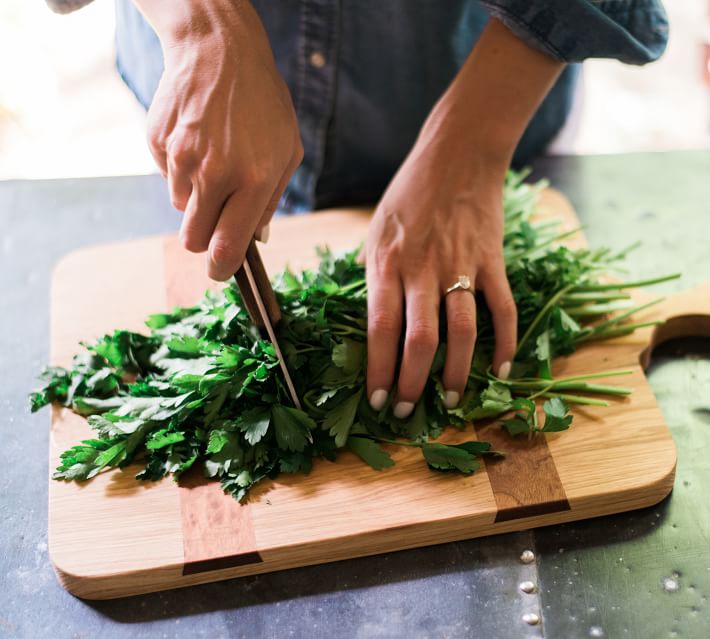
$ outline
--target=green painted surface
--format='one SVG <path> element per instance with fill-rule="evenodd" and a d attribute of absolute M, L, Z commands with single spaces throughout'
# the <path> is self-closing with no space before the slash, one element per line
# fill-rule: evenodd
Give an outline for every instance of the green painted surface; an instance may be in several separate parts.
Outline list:
<path fill-rule="evenodd" d="M 672 495 L 655 507 L 621 515 L 539 530 L 535 534 L 540 560 L 539 571 L 545 637 L 629 637 L 635 639 L 670 637 L 706 638 L 710 634 L 710 366 L 710 340 L 681 340 L 658 349 L 647 375 L 673 435 L 678 452 L 676 480 Z M 553 184 L 569 196 L 577 210 L 591 246 L 609 245 L 620 249 L 640 239 L 643 244 L 628 259 L 629 278 L 643 278 L 681 270 L 683 279 L 655 287 L 662 294 L 686 289 L 710 279 L 710 153 L 701 152 L 573 158 L 552 167 Z"/>

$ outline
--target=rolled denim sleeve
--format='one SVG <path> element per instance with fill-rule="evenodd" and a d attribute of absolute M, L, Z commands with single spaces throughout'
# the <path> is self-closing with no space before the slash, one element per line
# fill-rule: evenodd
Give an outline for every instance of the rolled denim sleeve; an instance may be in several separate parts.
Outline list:
<path fill-rule="evenodd" d="M 613 58 L 629 64 L 645 64 L 659 58 L 665 49 L 668 37 L 668 23 L 665 11 L 659 0 L 557 0 L 541 1 L 519 0 L 481 0 L 481 4 L 495 17 L 499 19 L 521 40 L 563 62 L 580 62 L 588 58 Z"/>
<path fill-rule="evenodd" d="M 92 2 L 92 0 L 46 0 L 47 5 L 56 13 L 65 14 L 75 11 Z"/>

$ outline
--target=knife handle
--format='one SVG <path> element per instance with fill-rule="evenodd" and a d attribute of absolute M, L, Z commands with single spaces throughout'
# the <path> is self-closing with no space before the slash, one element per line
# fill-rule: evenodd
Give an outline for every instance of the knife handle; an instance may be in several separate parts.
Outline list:
<path fill-rule="evenodd" d="M 260 295 L 272 326 L 277 325 L 281 318 L 281 311 L 267 273 L 253 238 L 247 249 L 245 259 L 249 264 Z M 253 323 L 260 329 L 266 329 L 255 300 L 254 295 L 243 267 L 236 272 L 235 276 L 244 305 Z"/>

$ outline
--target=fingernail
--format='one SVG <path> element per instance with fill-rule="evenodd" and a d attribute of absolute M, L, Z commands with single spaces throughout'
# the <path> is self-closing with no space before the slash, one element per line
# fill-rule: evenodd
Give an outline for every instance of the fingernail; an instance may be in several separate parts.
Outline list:
<path fill-rule="evenodd" d="M 265 225 L 267 226 L 262 227 L 262 228 L 257 239 L 264 244 L 267 243 L 270 236 L 270 224 Z"/>
<path fill-rule="evenodd" d="M 403 419 L 409 416 L 412 412 L 414 407 L 414 403 L 410 402 L 402 401 L 396 404 L 393 411 L 394 416 L 399 419 Z"/>
<path fill-rule="evenodd" d="M 460 397 L 459 393 L 455 391 L 445 391 L 444 406 L 448 409 L 454 409 L 458 405 Z"/>
<path fill-rule="evenodd" d="M 388 392 L 384 389 L 376 389 L 371 395 L 369 400 L 372 408 L 376 411 L 380 411 L 384 406 L 387 400 L 388 396 Z"/>
<path fill-rule="evenodd" d="M 500 366 L 498 370 L 498 377 L 503 380 L 507 380 L 510 374 L 511 370 L 511 361 L 504 361 Z"/>

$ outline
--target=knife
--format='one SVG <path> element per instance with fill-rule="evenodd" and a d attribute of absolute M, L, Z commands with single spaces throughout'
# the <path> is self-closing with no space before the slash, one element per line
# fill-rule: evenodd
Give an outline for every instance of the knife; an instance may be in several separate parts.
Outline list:
<path fill-rule="evenodd" d="M 266 333 L 273 346 L 281 368 L 291 400 L 296 408 L 301 409 L 301 405 L 273 328 L 281 321 L 281 311 L 254 239 L 252 239 L 247 249 L 243 264 L 234 276 L 241 294 L 242 300 L 253 324 Z"/>

